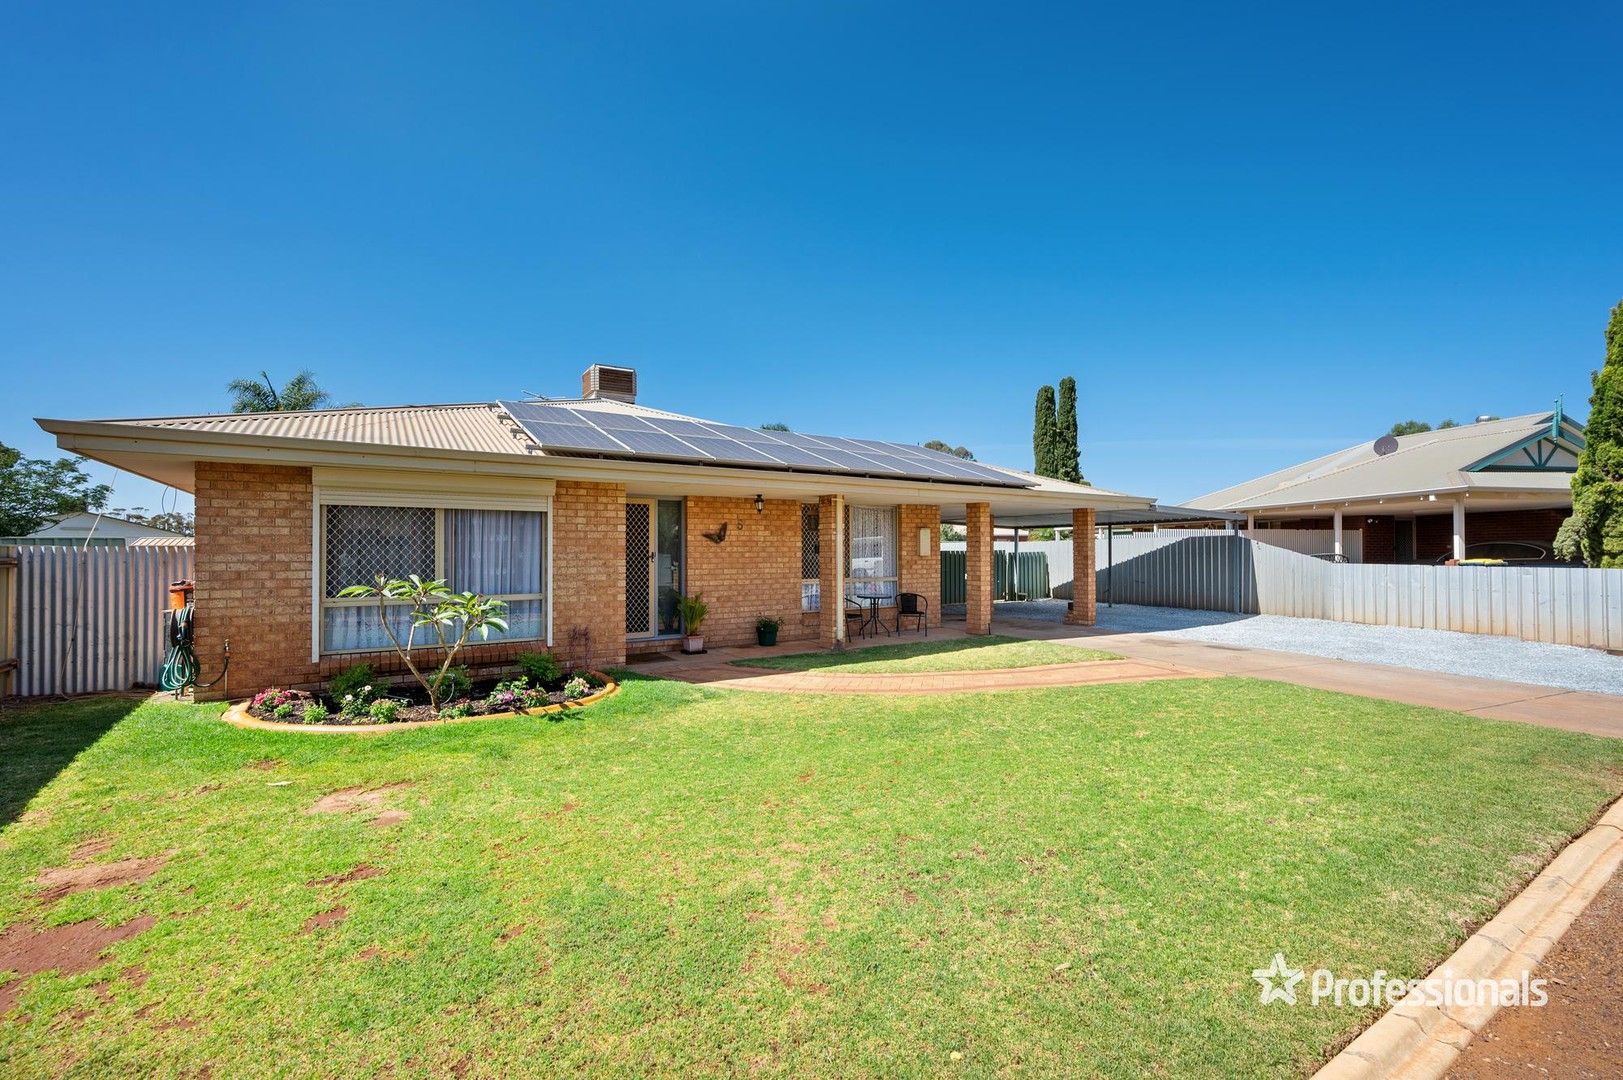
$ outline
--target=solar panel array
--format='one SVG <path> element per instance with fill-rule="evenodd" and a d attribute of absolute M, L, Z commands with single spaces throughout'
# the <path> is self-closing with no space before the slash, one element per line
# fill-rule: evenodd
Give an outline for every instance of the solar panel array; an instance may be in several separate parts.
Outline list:
<path fill-rule="evenodd" d="M 568 407 L 556 403 L 499 401 L 496 405 L 516 422 L 543 450 L 634 458 L 708 462 L 728 465 L 777 467 L 820 472 L 955 481 L 1016 488 L 1029 486 L 1008 474 L 951 455 L 904 444 L 754 429 L 692 420 L 636 415 L 616 411 Z"/>

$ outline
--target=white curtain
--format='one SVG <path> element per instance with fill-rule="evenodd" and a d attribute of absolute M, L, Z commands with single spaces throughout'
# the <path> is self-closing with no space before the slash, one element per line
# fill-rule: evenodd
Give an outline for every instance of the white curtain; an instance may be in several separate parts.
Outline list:
<path fill-rule="evenodd" d="M 898 514 L 896 508 L 849 506 L 848 531 L 847 595 L 854 597 L 870 597 L 893 598 L 897 592 L 897 560 Z"/>
<path fill-rule="evenodd" d="M 544 553 L 545 515 L 537 511 L 448 510 L 445 515 L 448 584 L 456 591 L 472 591 L 499 598 L 544 592 Z M 508 632 L 504 635 L 493 632 L 491 638 L 504 637 L 511 640 L 544 638 L 546 630 L 543 599 L 508 600 Z"/>

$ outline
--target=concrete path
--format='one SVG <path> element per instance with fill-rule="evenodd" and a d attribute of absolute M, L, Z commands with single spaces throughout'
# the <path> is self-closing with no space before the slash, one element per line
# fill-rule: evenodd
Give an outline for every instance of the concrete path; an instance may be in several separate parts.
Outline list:
<path fill-rule="evenodd" d="M 898 674 L 870 673 L 829 673 L 814 671 L 786 671 L 738 666 L 720 658 L 703 663 L 684 661 L 662 661 L 628 665 L 640 673 L 722 688 L 787 693 L 880 694 L 929 694 L 1069 687 L 1180 678 L 1212 677 L 1212 673 L 1188 669 L 1176 664 L 1151 660 L 1100 660 L 1017 668 L 954 672 Z"/>
<path fill-rule="evenodd" d="M 1270 649 L 1187 640 L 1155 633 L 1124 633 L 1022 620 L 997 619 L 992 632 L 1012 637 L 1046 640 L 1114 653 L 1134 663 L 1104 661 L 1000 671 L 899 675 L 843 675 L 809 672 L 787 672 L 733 666 L 730 660 L 812 651 L 804 641 L 769 648 L 727 648 L 694 657 L 666 654 L 627 665 L 639 673 L 734 689 L 832 693 L 924 693 L 963 692 L 1223 675 L 1240 675 L 1495 718 L 1623 739 L 1623 697 L 1381 664 L 1364 663 Z M 951 623 L 931 632 L 931 640 L 966 638 L 961 623 Z"/>

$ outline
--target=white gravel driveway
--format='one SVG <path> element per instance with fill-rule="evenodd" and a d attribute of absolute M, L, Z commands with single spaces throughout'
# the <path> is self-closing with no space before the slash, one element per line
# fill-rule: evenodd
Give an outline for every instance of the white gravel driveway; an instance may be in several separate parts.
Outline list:
<path fill-rule="evenodd" d="M 1521 641 L 1507 637 L 1264 615 L 1246 616 L 1233 613 L 1125 605 L 1099 605 L 1098 627 L 1116 632 L 1153 634 L 1170 638 L 1249 647 L 1618 695 L 1623 695 L 1623 658 L 1592 649 Z M 997 604 L 995 618 L 1061 622 L 1066 607 L 1063 599 Z M 951 605 L 942 610 L 962 612 L 962 605 Z"/>

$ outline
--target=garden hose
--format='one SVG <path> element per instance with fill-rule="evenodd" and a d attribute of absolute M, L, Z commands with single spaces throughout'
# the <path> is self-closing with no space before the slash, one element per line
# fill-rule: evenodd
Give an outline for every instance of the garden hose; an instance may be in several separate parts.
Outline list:
<path fill-rule="evenodd" d="M 179 694 L 189 687 L 196 687 L 200 671 L 194 648 L 193 605 L 189 603 L 169 614 L 167 630 L 168 648 L 158 679 L 158 685 L 163 690 Z M 229 667 L 230 651 L 228 640 L 225 644 L 221 675 L 201 688 L 211 687 L 226 676 Z"/>

